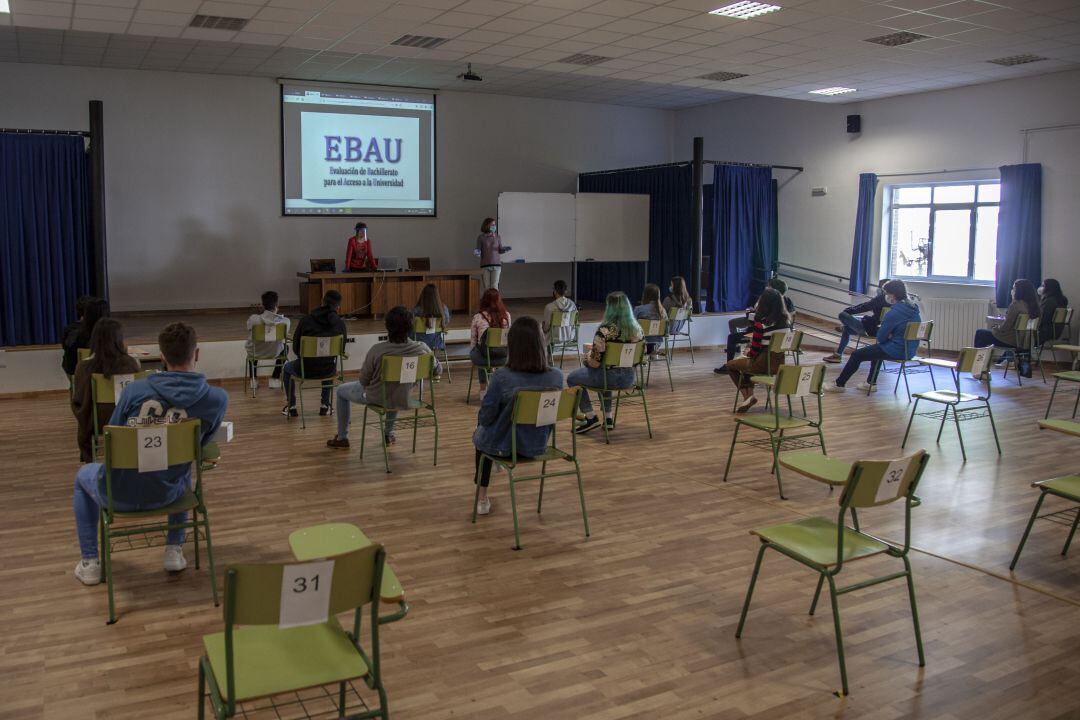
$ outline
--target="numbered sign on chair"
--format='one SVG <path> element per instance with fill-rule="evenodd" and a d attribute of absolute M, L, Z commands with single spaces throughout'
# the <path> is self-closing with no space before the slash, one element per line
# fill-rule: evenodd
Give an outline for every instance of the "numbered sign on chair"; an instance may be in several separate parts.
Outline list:
<path fill-rule="evenodd" d="M 403 384 L 411 384 L 416 382 L 419 357 L 403 357 L 401 360 L 401 369 L 399 382 Z"/>
<path fill-rule="evenodd" d="M 796 389 L 795 396 L 804 396 L 810 393 L 815 369 L 813 366 L 809 366 L 800 368 L 800 372 L 798 384 Z"/>
<path fill-rule="evenodd" d="M 992 352 L 992 347 L 978 348 L 975 353 L 971 368 L 971 375 L 977 379 L 981 379 L 989 366 Z"/>
<path fill-rule="evenodd" d="M 637 346 L 634 344 L 628 343 L 622 345 L 619 360 L 619 367 L 633 367 Z"/>
<path fill-rule="evenodd" d="M 133 382 L 135 378 L 133 374 L 118 374 L 113 376 L 113 397 L 115 402 L 118 402 L 121 394 L 125 387 Z"/>
<path fill-rule="evenodd" d="M 1038 318 L 1034 318 L 1027 321 L 1026 329 L 1029 331 L 1037 331 L 1039 327 L 1040 319 Z"/>
<path fill-rule="evenodd" d="M 875 502 L 879 503 L 895 499 L 900 496 L 903 485 L 902 481 L 911 459 L 907 458 L 889 462 L 875 495 Z"/>
<path fill-rule="evenodd" d="M 676 312 L 675 319 L 677 321 L 682 321 L 686 320 L 687 316 L 687 310 L 684 308 L 678 308 Z"/>
<path fill-rule="evenodd" d="M 436 318 L 430 317 L 426 319 L 426 328 L 427 334 L 433 334 L 437 332 L 438 322 Z"/>
<path fill-rule="evenodd" d="M 331 337 L 320 337 L 316 339 L 316 352 L 319 357 L 331 356 L 331 345 L 333 338 Z"/>
<path fill-rule="evenodd" d="M 138 469 L 140 473 L 166 470 L 168 466 L 168 429 L 166 425 L 160 425 L 154 427 L 137 429 L 138 457 Z"/>
<path fill-rule="evenodd" d="M 780 351 L 789 351 L 793 347 L 795 336 L 795 331 L 784 332 L 780 345 Z"/>
<path fill-rule="evenodd" d="M 562 394 L 562 391 L 548 391 L 540 393 L 536 424 L 538 426 L 544 426 L 553 425 L 557 420 L 559 406 Z"/>
<path fill-rule="evenodd" d="M 924 321 L 919 323 L 917 333 L 917 338 L 921 340 L 925 340 L 927 338 L 930 325 L 930 321 Z"/>
<path fill-rule="evenodd" d="M 325 623 L 328 619 L 334 560 L 315 562 L 283 566 L 280 600 L 279 623 L 280 629 Z"/>
<path fill-rule="evenodd" d="M 560 320 L 559 325 L 562 327 L 569 327 L 571 323 L 571 313 L 565 312 L 560 315 Z"/>
<path fill-rule="evenodd" d="M 654 336 L 659 335 L 660 324 L 660 320 L 647 320 L 647 326 L 645 330 L 645 334 L 649 336 Z"/>

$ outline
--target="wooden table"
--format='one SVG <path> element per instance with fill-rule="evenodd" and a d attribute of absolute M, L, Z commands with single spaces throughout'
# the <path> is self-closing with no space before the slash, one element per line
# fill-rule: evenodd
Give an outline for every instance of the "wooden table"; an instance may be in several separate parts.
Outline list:
<path fill-rule="evenodd" d="M 480 269 L 385 272 L 355 272 L 341 273 L 319 272 L 297 272 L 300 279 L 300 311 L 306 314 L 320 305 L 323 294 L 332 289 L 342 293 L 341 314 L 357 314 L 375 317 L 385 314 L 389 308 L 399 305 L 412 309 L 416 306 L 422 288 L 429 283 L 437 285 L 442 300 L 452 312 L 475 314 L 479 305 Z"/>

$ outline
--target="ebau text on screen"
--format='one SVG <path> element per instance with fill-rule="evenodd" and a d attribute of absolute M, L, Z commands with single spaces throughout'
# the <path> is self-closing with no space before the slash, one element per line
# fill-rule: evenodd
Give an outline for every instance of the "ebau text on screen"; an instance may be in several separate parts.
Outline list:
<path fill-rule="evenodd" d="M 352 136 L 324 136 L 326 151 L 324 160 L 330 162 L 372 162 L 397 164 L 401 159 L 402 138 L 382 138 L 382 145 L 380 149 L 379 138 L 372 138 L 367 142 L 366 147 L 363 138 Z"/>

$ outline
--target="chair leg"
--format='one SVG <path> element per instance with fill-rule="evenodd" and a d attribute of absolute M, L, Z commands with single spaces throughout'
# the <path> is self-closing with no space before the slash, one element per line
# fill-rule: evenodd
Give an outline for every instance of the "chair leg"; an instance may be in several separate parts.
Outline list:
<path fill-rule="evenodd" d="M 838 597 L 836 592 L 835 583 L 832 575 L 827 575 L 829 586 L 832 608 L 839 664 L 842 686 L 841 696 L 848 696 L 848 685 L 840 619 L 838 604 Z"/>
<path fill-rule="evenodd" d="M 386 440 L 385 415 L 380 413 L 379 416 L 379 429 L 380 441 L 383 453 L 385 470 L 388 473 L 392 472 L 389 465 L 389 455 Z"/>
<path fill-rule="evenodd" d="M 818 580 L 810 609 L 808 614 L 812 617 L 815 613 L 820 594 L 825 578 L 825 573 L 821 573 Z"/>
<path fill-rule="evenodd" d="M 583 483 L 580 470 L 580 467 L 576 459 L 574 461 L 575 465 L 579 496 L 582 512 L 585 534 L 586 537 L 591 537 L 586 506 L 585 496 L 583 488 Z"/>
<path fill-rule="evenodd" d="M 543 461 L 541 464 L 541 468 L 540 485 L 538 494 L 537 513 L 541 514 L 543 494 L 546 476 L 546 467 L 547 461 Z"/>
<path fill-rule="evenodd" d="M 601 425 L 604 435 L 606 444 L 610 444 L 610 436 L 606 420 L 607 417 L 604 405 L 603 390 L 598 390 L 597 392 L 598 404 L 600 408 L 600 412 L 599 414 Z M 613 415 L 613 424 L 617 416 Z"/>
<path fill-rule="evenodd" d="M 198 707 L 197 714 L 198 720 L 204 720 L 205 716 L 205 699 L 206 679 L 204 666 L 200 658 L 198 677 Z"/>
<path fill-rule="evenodd" d="M 207 558 L 210 575 L 213 601 L 215 607 L 219 606 L 219 600 L 216 579 L 216 572 L 213 554 L 210 523 L 208 515 L 205 505 L 201 505 L 202 520 L 204 528 Z M 193 528 L 193 532 L 197 532 L 197 528 Z"/>
<path fill-rule="evenodd" d="M 1064 545 L 1061 553 L 1062 557 L 1066 556 L 1072 541 L 1077 529 L 1078 523 L 1080 523 L 1080 509 L 1078 508 L 1076 516 L 1070 530 L 1070 532 Z"/>
<path fill-rule="evenodd" d="M 957 407 L 953 406 L 953 416 L 954 422 L 958 436 L 959 442 L 961 448 L 963 461 L 966 462 L 966 450 L 964 445 Z"/>
<path fill-rule="evenodd" d="M 669 384 L 671 392 L 674 392 L 673 377 L 672 379 L 671 369 L 670 354 L 665 351 L 665 361 L 667 372 L 669 379 Z"/>
<path fill-rule="evenodd" d="M 933 370 L 933 366 L 930 365 L 926 366 L 931 378 L 932 388 L 936 391 L 937 389 L 935 376 Z"/>
<path fill-rule="evenodd" d="M 433 410 L 432 416 L 434 431 L 433 456 L 433 466 L 437 466 L 437 457 L 438 447 L 439 431 L 437 415 Z"/>
<path fill-rule="evenodd" d="M 306 429 L 306 414 L 304 406 L 303 386 L 298 386 L 295 391 L 295 395 L 298 397 L 300 404 L 300 414 L 302 425 L 302 429 Z"/>
<path fill-rule="evenodd" d="M 195 569 L 199 569 L 200 565 L 199 540 L 198 525 L 199 525 L 198 512 L 198 508 L 192 508 L 192 540 L 194 553 Z"/>
<path fill-rule="evenodd" d="M 943 430 L 944 425 L 948 418 L 949 410 L 952 406 L 951 404 L 946 404 L 941 421 L 936 439 L 936 443 L 940 444 L 940 441 Z"/>
<path fill-rule="evenodd" d="M 416 446 L 418 426 L 418 408 L 414 412 L 413 430 L 412 449 L 411 451 L 414 455 L 416 451 Z"/>
<path fill-rule="evenodd" d="M 991 425 L 992 431 L 999 456 L 1003 453 L 1002 452 L 996 428 L 996 424 L 993 417 L 989 402 L 987 400 L 986 407 L 989 420 Z"/>
<path fill-rule="evenodd" d="M 340 718 L 346 718 L 346 683 L 342 681 L 339 685 L 339 693 L 338 716 Z"/>
<path fill-rule="evenodd" d="M 908 438 L 912 424 L 914 418 L 916 414 L 917 408 L 920 398 L 916 398 L 909 419 L 902 442 L 901 446 L 902 450 L 906 445 L 906 442 Z"/>
<path fill-rule="evenodd" d="M 1080 403 L 1080 388 L 1078 388 L 1077 397 L 1074 403 L 1074 408 L 1071 418 L 1075 419 L 1077 412 L 1077 408 Z"/>
<path fill-rule="evenodd" d="M 651 422 L 647 405 L 644 389 L 641 389 L 641 398 L 647 426 L 647 430 L 649 438 L 652 439 L 653 437 L 651 426 Z"/>
<path fill-rule="evenodd" d="M 107 584 L 108 604 L 108 620 L 107 624 L 115 624 L 117 620 L 115 609 L 114 593 L 111 560 L 111 539 L 108 524 L 102 516 L 102 521 L 103 540 L 100 554 L 103 561 L 103 570 Z"/>
<path fill-rule="evenodd" d="M 361 460 L 363 459 L 365 446 L 367 423 L 368 406 L 365 403 L 363 413 L 361 429 L 360 456 Z"/>
<path fill-rule="evenodd" d="M 770 437 L 773 455 L 773 469 L 775 473 L 780 499 L 786 500 L 783 490 L 780 467 L 778 461 L 779 450 L 783 439 L 781 430 L 779 437 L 775 438 Z"/>
<path fill-rule="evenodd" d="M 906 381 L 906 366 L 905 361 L 901 360 L 899 369 L 898 369 L 896 382 L 894 384 L 894 395 L 896 394 L 902 375 Z"/>
<path fill-rule="evenodd" d="M 1010 571 L 1014 570 L 1018 562 L 1021 553 L 1046 495 L 1046 491 L 1041 491 L 1022 536 L 1009 567 Z"/>
<path fill-rule="evenodd" d="M 910 404 L 911 401 L 911 396 L 910 389 L 907 372 L 906 371 L 906 364 L 902 362 L 901 369 L 901 373 L 903 377 L 907 399 Z"/>
<path fill-rule="evenodd" d="M 905 555 L 903 559 L 905 566 L 906 576 L 910 605 L 912 614 L 913 624 L 920 667 L 925 666 L 925 659 L 922 640 L 913 580 L 913 576 L 908 557 Z"/>
<path fill-rule="evenodd" d="M 474 497 L 474 501 L 472 507 L 471 522 L 475 525 L 477 516 L 477 508 L 480 490 L 480 481 L 482 464 L 486 461 L 483 456 L 480 462 L 478 463 L 474 477 L 474 484 L 475 488 Z"/>
<path fill-rule="evenodd" d="M 507 469 L 509 480 L 509 486 L 511 499 L 514 528 L 515 542 L 513 549 L 519 551 L 522 547 L 520 541 L 520 535 L 516 502 L 516 498 L 515 483 L 512 470 Z"/>
<path fill-rule="evenodd" d="M 741 425 L 736 423 L 728 458 L 726 463 L 723 481 L 727 482 L 730 467 L 738 435 Z"/>
<path fill-rule="evenodd" d="M 474 364 L 470 363 L 469 381 L 468 384 L 466 402 L 468 405 L 471 401 L 471 390 L 473 381 L 473 377 L 476 370 L 476 366 Z"/>
<path fill-rule="evenodd" d="M 766 543 L 762 543 L 758 554 L 755 563 L 750 582 L 747 591 L 736 632 L 735 637 L 740 638 L 742 633 L 752 596 L 759 573 L 764 553 L 768 546 Z"/>
<path fill-rule="evenodd" d="M 691 359 L 691 363 L 693 364 L 695 363 L 694 352 L 692 342 L 692 340 L 689 329 L 688 327 L 686 335 Z"/>
<path fill-rule="evenodd" d="M 1055 382 L 1053 387 L 1051 396 L 1049 400 L 1045 414 L 1043 419 L 1048 419 L 1054 399 L 1060 378 L 1055 378 Z"/>

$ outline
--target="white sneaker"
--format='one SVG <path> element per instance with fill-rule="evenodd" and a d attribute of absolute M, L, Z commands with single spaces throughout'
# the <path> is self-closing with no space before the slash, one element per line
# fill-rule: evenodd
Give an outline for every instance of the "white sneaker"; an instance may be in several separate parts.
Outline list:
<path fill-rule="evenodd" d="M 258 387 L 258 383 L 257 379 L 253 378 L 252 377 L 249 381 L 249 388 L 252 390 L 256 390 Z"/>
<path fill-rule="evenodd" d="M 856 387 L 857 390 L 863 392 L 877 392 L 877 386 L 864 382 L 860 382 Z"/>
<path fill-rule="evenodd" d="M 268 382 L 268 387 L 271 389 L 281 389 L 282 383 L 280 379 L 275 378 L 271 378 Z"/>
<path fill-rule="evenodd" d="M 97 557 L 90 559 L 81 559 L 75 568 L 74 573 L 76 578 L 85 585 L 92 586 L 100 583 L 102 578 L 101 562 Z"/>
<path fill-rule="evenodd" d="M 824 383 L 822 388 L 823 392 L 830 393 L 842 393 L 846 391 L 846 388 L 838 385 L 834 382 L 829 383 Z"/>
<path fill-rule="evenodd" d="M 178 572 L 184 570 L 187 566 L 183 553 L 182 545 L 168 545 L 165 547 L 164 560 L 164 569 L 169 572 Z"/>
<path fill-rule="evenodd" d="M 482 498 L 477 503 L 476 511 L 478 515 L 485 515 L 490 514 L 492 505 L 490 498 Z"/>

